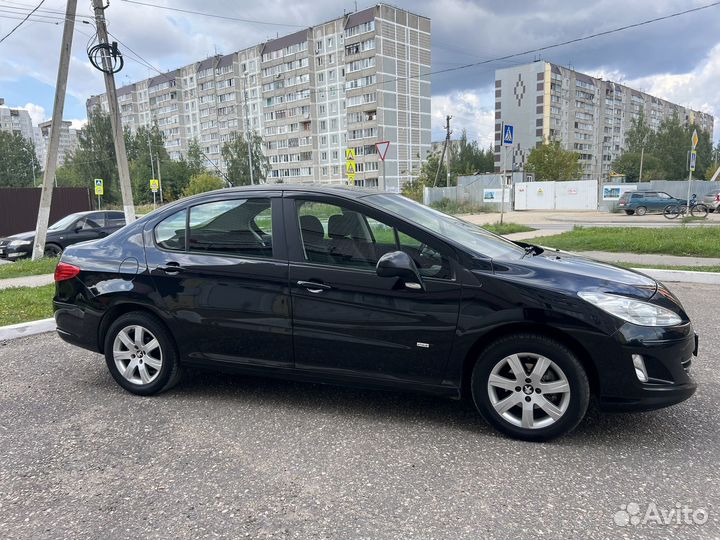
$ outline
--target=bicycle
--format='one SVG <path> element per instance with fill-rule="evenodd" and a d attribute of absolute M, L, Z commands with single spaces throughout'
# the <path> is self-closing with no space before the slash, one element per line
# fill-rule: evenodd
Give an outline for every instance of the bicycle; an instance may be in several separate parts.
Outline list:
<path fill-rule="evenodd" d="M 666 206 L 663 211 L 663 216 L 668 219 L 674 219 L 681 215 L 684 217 L 688 216 L 688 204 L 681 204 L 674 203 Z M 689 211 L 689 215 L 698 218 L 706 218 L 709 212 L 708 207 L 704 204 L 691 201 Z"/>

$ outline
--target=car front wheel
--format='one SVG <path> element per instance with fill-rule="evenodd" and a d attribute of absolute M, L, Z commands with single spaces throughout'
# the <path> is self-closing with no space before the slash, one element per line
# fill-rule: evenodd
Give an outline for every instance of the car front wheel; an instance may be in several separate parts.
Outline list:
<path fill-rule="evenodd" d="M 478 410 L 495 428 L 512 437 L 532 441 L 546 440 L 568 433 L 577 426 L 584 416 L 588 406 L 590 392 L 588 378 L 581 364 L 571 350 L 561 343 L 541 334 L 515 334 L 500 339 L 488 347 L 478 359 L 473 370 L 471 382 L 473 399 Z"/>
<path fill-rule="evenodd" d="M 111 374 L 118 384 L 130 392 L 139 395 L 153 395 L 171 388 L 180 377 L 180 366 L 172 337 L 164 326 L 156 317 L 144 312 L 130 312 L 121 316 L 111 324 L 106 335 L 104 348 L 106 363 Z"/>

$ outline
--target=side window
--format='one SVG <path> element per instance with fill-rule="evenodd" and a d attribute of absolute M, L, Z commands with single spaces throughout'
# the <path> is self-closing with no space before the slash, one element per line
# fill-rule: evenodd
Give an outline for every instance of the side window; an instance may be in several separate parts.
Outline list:
<path fill-rule="evenodd" d="M 643 196 L 642 194 L 634 193 L 636 194 L 632 194 L 632 199 L 634 200 L 638 200 L 643 198 Z"/>
<path fill-rule="evenodd" d="M 452 271 L 448 259 L 435 249 L 428 245 L 398 230 L 398 238 L 401 250 L 407 253 L 413 259 L 422 277 L 433 277 L 443 279 L 452 279 Z"/>
<path fill-rule="evenodd" d="M 105 226 L 105 213 L 94 213 L 87 216 L 87 225 L 91 228 L 101 228 Z"/>
<path fill-rule="evenodd" d="M 91 219 L 95 216 L 87 216 L 82 218 L 76 223 L 75 228 L 80 230 L 85 231 L 96 229 L 101 226 L 93 219 Z"/>
<path fill-rule="evenodd" d="M 380 257 L 384 254 L 401 249 L 412 257 L 422 276 L 448 279 L 452 277 L 449 261 L 438 252 L 430 247 L 387 224 L 358 212 L 340 206 L 312 201 L 297 200 L 296 202 L 304 252 L 306 261 L 337 266 L 348 266 L 369 269 L 374 269 Z"/>
<path fill-rule="evenodd" d="M 672 197 L 668 194 L 664 192 L 660 192 L 656 195 L 661 199 L 671 199 Z"/>
<path fill-rule="evenodd" d="M 271 214 L 271 199 L 259 198 L 257 199 L 236 199 L 206 203 L 190 208 L 188 247 L 190 251 L 195 251 L 255 257 L 272 257 Z M 259 221 L 267 228 L 260 228 Z"/>
<path fill-rule="evenodd" d="M 106 227 L 114 228 L 115 227 L 121 227 L 125 225 L 125 221 L 124 214 L 117 212 L 111 212 L 106 215 Z"/>
<path fill-rule="evenodd" d="M 156 242 L 161 248 L 169 250 L 176 250 L 185 251 L 186 210 L 184 209 L 171 215 L 155 226 L 154 233 Z"/>

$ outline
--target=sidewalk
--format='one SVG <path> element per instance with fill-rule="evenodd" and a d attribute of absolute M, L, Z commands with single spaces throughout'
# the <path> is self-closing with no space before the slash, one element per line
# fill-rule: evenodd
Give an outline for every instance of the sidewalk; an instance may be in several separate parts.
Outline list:
<path fill-rule="evenodd" d="M 26 287 L 37 287 L 53 283 L 54 279 L 54 274 L 45 274 L 40 275 L 1 279 L 0 280 L 0 290 L 9 288 Z"/>

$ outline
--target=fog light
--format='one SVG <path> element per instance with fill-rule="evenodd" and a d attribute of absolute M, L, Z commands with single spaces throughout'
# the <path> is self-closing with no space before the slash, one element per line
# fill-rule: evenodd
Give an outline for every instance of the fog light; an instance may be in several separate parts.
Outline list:
<path fill-rule="evenodd" d="M 642 382 L 648 382 L 647 370 L 642 356 L 638 354 L 632 354 L 632 358 L 633 364 L 637 378 Z"/>

